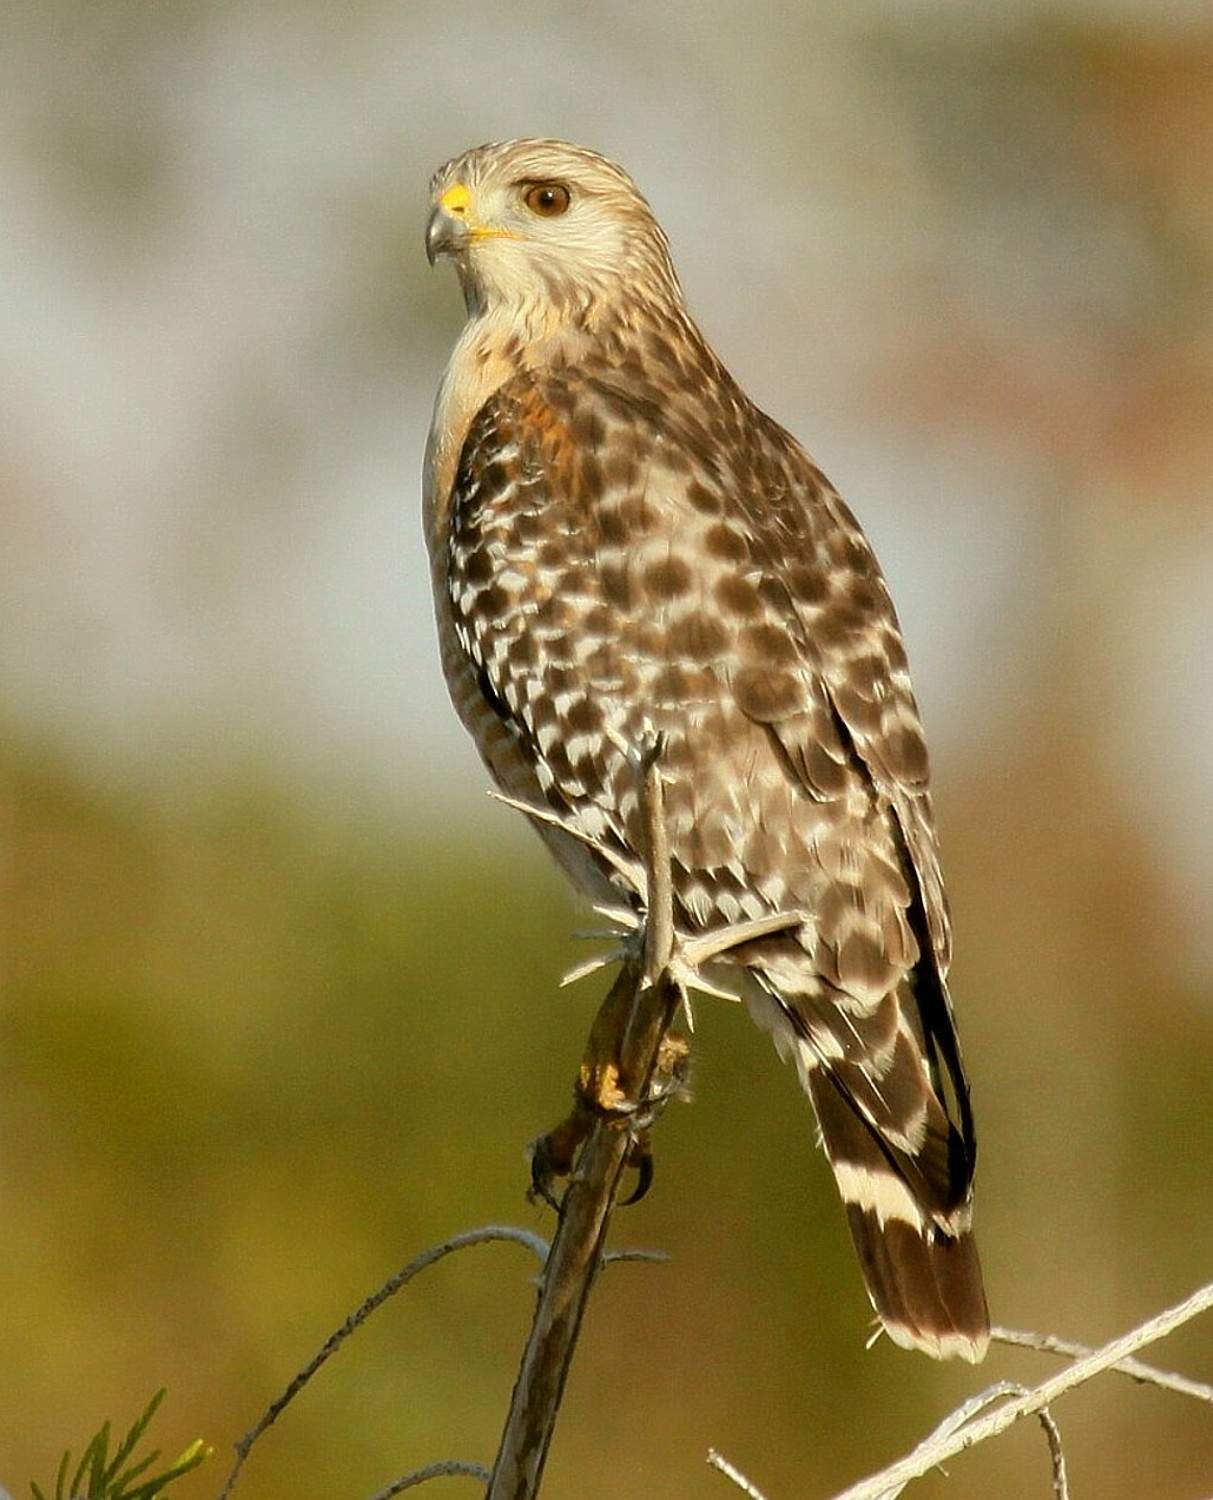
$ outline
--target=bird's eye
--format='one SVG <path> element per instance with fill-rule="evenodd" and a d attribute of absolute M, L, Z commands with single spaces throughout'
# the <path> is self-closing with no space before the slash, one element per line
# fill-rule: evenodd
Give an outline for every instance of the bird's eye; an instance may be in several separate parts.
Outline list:
<path fill-rule="evenodd" d="M 570 193 L 567 187 L 557 183 L 540 183 L 529 186 L 524 195 L 524 200 L 527 206 L 532 212 L 541 217 L 556 217 L 566 212 L 570 204 Z"/>

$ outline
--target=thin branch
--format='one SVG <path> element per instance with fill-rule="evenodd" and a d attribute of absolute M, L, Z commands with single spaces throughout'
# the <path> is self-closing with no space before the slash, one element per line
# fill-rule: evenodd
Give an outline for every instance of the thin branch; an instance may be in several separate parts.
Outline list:
<path fill-rule="evenodd" d="M 421 1272 L 455 1251 L 486 1243 L 504 1242 L 520 1244 L 534 1254 L 543 1268 L 551 1247 L 541 1235 L 515 1226 L 488 1225 L 459 1234 L 422 1252 L 393 1275 L 342 1323 L 235 1446 L 236 1458 L 218 1500 L 227 1500 L 253 1445 L 334 1353 L 379 1307 Z M 468 1474 L 488 1482 L 490 1473 L 479 1465 L 450 1460 L 407 1474 L 371 1499 L 378 1500 L 444 1474 Z M 669 1258 L 665 1252 L 634 1248 L 624 1248 L 604 1254 L 603 1265 L 618 1262 L 666 1262 Z"/>
<path fill-rule="evenodd" d="M 431 1464 L 403 1476 L 373 1495 L 370 1500 L 390 1500 L 393 1496 L 435 1478 L 450 1476 L 462 1476 L 475 1478 L 486 1485 L 492 1476 L 484 1466 L 474 1463 L 455 1460 L 448 1460 Z"/>
<path fill-rule="evenodd" d="M 697 937 L 684 939 L 681 957 L 686 968 L 692 972 L 732 949 L 760 938 L 804 926 L 806 919 L 804 911 L 795 910 L 771 914 L 760 918 L 736 922 L 723 928 L 714 929 Z"/>
<path fill-rule="evenodd" d="M 674 944 L 670 877 L 658 761 L 661 741 L 639 761 L 642 775 L 641 806 L 646 834 L 644 890 L 647 894 L 643 957 L 627 957 L 598 1015 L 617 1010 L 627 1018 L 618 1042 L 618 1076 L 626 1101 L 618 1112 L 597 1114 L 574 1168 L 561 1207 L 559 1224 L 541 1281 L 535 1315 L 517 1377 L 486 1500 L 530 1500 L 537 1495 L 565 1385 L 594 1278 L 602 1260 L 607 1229 L 640 1115 L 636 1110 L 648 1103 L 663 1041 L 682 998 L 676 984 L 672 983 L 667 968 Z"/>
<path fill-rule="evenodd" d="M 1110 1368 L 1138 1382 L 1151 1384 L 1213 1404 L 1213 1387 L 1178 1374 L 1161 1370 L 1136 1359 L 1129 1358 L 1119 1361 Z M 1090 1346 L 1058 1337 L 996 1326 L 991 1329 L 991 1341 L 1010 1346 L 1023 1347 L 1072 1359 L 1085 1358 L 1096 1351 Z"/>
<path fill-rule="evenodd" d="M 569 836 L 589 846 L 612 867 L 631 888 L 643 899 L 646 893 L 638 884 L 636 867 L 609 846 L 587 833 L 571 819 L 561 817 L 550 808 L 526 802 L 495 791 L 490 791 L 488 795 L 494 800 L 539 822 L 558 828 Z"/>
<path fill-rule="evenodd" d="M 1157 1341 L 1213 1306 L 1213 1282 L 1183 1301 L 1100 1348 L 1075 1361 L 1071 1366 L 1036 1386 L 1013 1395 L 989 1414 L 955 1425 L 955 1416 L 906 1456 L 880 1472 L 837 1494 L 833 1500 L 890 1500 L 913 1478 L 918 1478 L 947 1459 L 1002 1432 L 1021 1419 L 1046 1411 L 1061 1395 L 1122 1362 L 1137 1351 Z M 1047 1424 L 1051 1449 L 1055 1428 Z M 1055 1464 L 1055 1493 L 1065 1495 L 1065 1490 L 1058 1491 Z M 997 1396 L 1006 1393 L 995 1388 Z"/>
<path fill-rule="evenodd" d="M 996 1402 L 1014 1396 L 1028 1395 L 1028 1388 L 1016 1382 L 1000 1381 L 969 1399 L 940 1423 L 925 1442 L 941 1441 L 961 1431 L 981 1413 Z M 1037 1414 L 1049 1449 L 1054 1500 L 1070 1500 L 1065 1457 L 1058 1426 L 1049 1408 L 1044 1406 Z M 883 1495 L 881 1500 L 892 1500 L 901 1493 L 908 1480 Z"/>
<path fill-rule="evenodd" d="M 1004 1380 L 995 1383 L 969 1398 L 940 1422 L 936 1428 L 917 1446 L 921 1448 L 929 1444 L 948 1439 L 972 1422 L 997 1401 L 1026 1394 L 1028 1388 L 1020 1384 Z"/>
<path fill-rule="evenodd" d="M 595 1273 L 603 1257 L 602 1248 L 633 1138 L 623 1121 L 603 1117 L 595 1120 L 566 1190 L 558 1229 L 541 1283 L 535 1317 L 519 1371 L 488 1494 L 490 1500 L 521 1500 L 537 1493 L 563 1391 Z M 643 1073 L 646 1092 L 659 1041 L 678 1003 L 677 990 L 662 986 L 660 992 L 638 988 L 639 968 L 629 963 L 620 973 L 615 989 L 631 989 L 648 1008 L 658 999 L 662 1006 L 656 1025 L 645 1030 L 639 1041 L 650 1043 Z"/>
<path fill-rule="evenodd" d="M 459 1234 L 415 1257 L 365 1300 L 330 1336 L 309 1362 L 300 1370 L 254 1425 L 235 1446 L 236 1458 L 218 1500 L 227 1500 L 253 1445 L 347 1338 L 359 1328 L 375 1310 L 422 1271 L 457 1250 L 484 1243 L 503 1242 L 517 1243 L 530 1250 L 542 1264 L 547 1260 L 549 1246 L 541 1236 L 513 1226 L 490 1225 Z"/>
<path fill-rule="evenodd" d="M 945 1442 L 995 1403 L 1013 1396 L 1026 1394 L 1027 1388 L 1017 1383 L 1004 1380 L 995 1383 L 970 1397 L 938 1423 L 915 1451 Z M 907 1478 L 880 1491 L 879 1500 L 895 1500 L 911 1480 Z M 884 1474 L 873 1477 L 884 1480 Z"/>
<path fill-rule="evenodd" d="M 707 1460 L 708 1465 L 724 1475 L 751 1500 L 767 1500 L 761 1491 L 739 1470 L 715 1449 L 709 1449 Z"/>
<path fill-rule="evenodd" d="M 667 1252 L 635 1248 L 631 1249 L 625 1248 L 618 1250 L 605 1252 L 602 1258 L 603 1265 L 618 1263 L 643 1263 L 666 1264 L 672 1259 Z"/>
<path fill-rule="evenodd" d="M 1049 1408 L 1044 1406 L 1037 1414 L 1046 1436 L 1052 1463 L 1052 1477 L 1055 1500 L 1069 1500 L 1068 1480 L 1065 1457 L 1059 1430 Z"/>

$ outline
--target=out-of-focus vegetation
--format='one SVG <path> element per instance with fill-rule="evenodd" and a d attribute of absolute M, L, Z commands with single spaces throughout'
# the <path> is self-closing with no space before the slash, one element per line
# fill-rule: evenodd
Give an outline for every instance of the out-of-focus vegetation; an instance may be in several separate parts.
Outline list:
<path fill-rule="evenodd" d="M 487 136 L 555 132 L 609 149 L 635 170 L 665 220 L 697 312 L 746 385 L 811 445 L 871 530 L 904 616 L 931 739 L 958 954 L 953 977 L 982 1140 L 977 1216 L 995 1319 L 1093 1341 L 1129 1326 L 1212 1276 L 1212 691 L 1208 664 L 1213 448 L 1213 24 L 1205 5 L 805 6 L 413 3 L 170 6 L 13 0 L 0 53 L 0 321 L 1 687 L 0 1486 L 53 1472 L 65 1439 L 168 1384 L 167 1448 L 203 1431 L 222 1453 L 361 1297 L 425 1245 L 490 1219 L 551 1228 L 523 1199 L 525 1142 L 560 1117 L 601 985 L 556 990 L 582 918 L 515 815 L 489 805 L 438 684 L 414 484 L 433 386 L 460 314 L 453 286 L 426 276 L 419 249 L 425 179 L 445 156 Z M 1041 1373 L 1044 1356 L 999 1351 L 979 1374 L 863 1343 L 868 1315 L 841 1216 L 795 1081 L 735 1008 L 699 1005 L 693 1101 L 660 1124 L 654 1192 L 616 1220 L 616 1239 L 668 1249 L 671 1265 L 614 1267 L 597 1287 L 548 1472 L 552 1500 L 724 1494 L 702 1457 L 717 1446 L 777 1500 L 829 1491 L 907 1447 L 980 1381 Z M 532 1303 L 531 1264 L 507 1246 L 453 1256 L 381 1311 L 258 1445 L 236 1492 L 251 1500 L 362 1494 L 438 1456 L 490 1460 Z M 1190 1497 L 1213 1484 L 1213 1432 L 1199 1407 L 1107 1377 L 1058 1407 L 1076 1495 Z M 916 1495 L 1046 1493 L 1040 1434 L 1021 1431 L 961 1460 Z M 1213 1380 L 1211 1329 L 1198 1323 L 1155 1350 L 1158 1360 Z M 183 1500 L 214 1493 L 219 1461 L 173 1485 Z"/>

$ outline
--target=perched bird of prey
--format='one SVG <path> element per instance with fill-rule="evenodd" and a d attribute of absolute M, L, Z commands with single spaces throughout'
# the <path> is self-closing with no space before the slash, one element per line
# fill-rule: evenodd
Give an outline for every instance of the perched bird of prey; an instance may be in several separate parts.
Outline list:
<path fill-rule="evenodd" d="M 604 156 L 553 139 L 482 145 L 451 161 L 433 177 L 427 253 L 453 259 L 469 313 L 438 393 L 426 461 L 424 511 L 443 663 L 452 699 L 497 784 L 510 796 L 550 810 L 581 839 L 549 823 L 539 830 L 574 883 L 594 900 L 620 902 L 619 862 L 640 864 L 643 834 L 633 747 L 660 734 L 677 926 L 688 936 L 792 909 L 803 923 L 725 955 L 710 982 L 739 996 L 796 1068 L 813 1105 L 874 1307 L 893 1341 L 938 1357 L 982 1358 L 990 1329 L 970 1220 L 975 1143 L 968 1089 L 947 988 L 951 936 L 929 797 L 927 756 L 895 611 L 873 551 L 852 514 L 797 441 L 747 399 L 688 314 L 663 230 L 628 174 Z"/>

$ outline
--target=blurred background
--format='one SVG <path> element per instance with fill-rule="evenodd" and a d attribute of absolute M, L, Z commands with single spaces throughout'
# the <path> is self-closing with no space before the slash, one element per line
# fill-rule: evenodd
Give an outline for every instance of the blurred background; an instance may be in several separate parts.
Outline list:
<path fill-rule="evenodd" d="M 602 981 L 557 991 L 580 918 L 530 832 L 496 803 L 443 695 L 418 519 L 418 475 L 432 395 L 463 313 L 450 268 L 430 275 L 420 248 L 430 171 L 471 143 L 550 133 L 598 146 L 631 168 L 669 232 L 693 310 L 746 389 L 806 442 L 869 529 L 899 602 L 929 733 L 958 952 L 953 976 L 983 1142 L 977 1209 L 994 1318 L 1093 1342 L 1115 1335 L 1212 1277 L 1213 697 L 1209 624 L 1213 582 L 1213 16 L 1205 0 L 823 0 L 809 4 L 442 0 L 161 4 L 133 0 L 7 0 L 0 53 L 0 761 L 4 993 L 0 1012 L 0 1482 L 19 1497 L 108 1414 L 127 1422 L 161 1382 L 171 1390 L 157 1429 L 167 1448 L 203 1434 L 221 1454 L 179 1487 L 182 1500 L 216 1494 L 232 1441 L 361 1297 L 425 1245 L 486 1220 L 550 1229 L 551 1216 L 524 1203 L 524 1143 L 561 1116 Z M 656 1189 L 615 1221 L 615 1241 L 666 1248 L 671 1266 L 611 1269 L 594 1298 L 548 1472 L 552 1499 L 734 1494 L 703 1458 L 716 1445 L 776 1500 L 824 1495 L 891 1459 L 988 1379 L 1044 1377 L 1046 1356 L 996 1351 L 980 1374 L 864 1343 L 869 1316 L 837 1204 L 794 1079 L 742 1014 L 701 1003 L 693 1105 L 671 1109 L 659 1132 Z M 521 1250 L 495 1246 L 448 1260 L 377 1317 L 263 1440 L 237 1492 L 248 1500 L 365 1494 L 443 1455 L 491 1461 L 530 1311 L 532 1267 Z M 1076 1496 L 1197 1498 L 1213 1480 L 1213 1422 L 1194 1403 L 1106 1376 L 1057 1408 Z M 1023 1429 L 965 1457 L 914 1495 L 1047 1495 L 1049 1466 L 1039 1431 Z M 1213 1332 L 1206 1318 L 1155 1350 L 1159 1362 L 1213 1380 Z"/>

